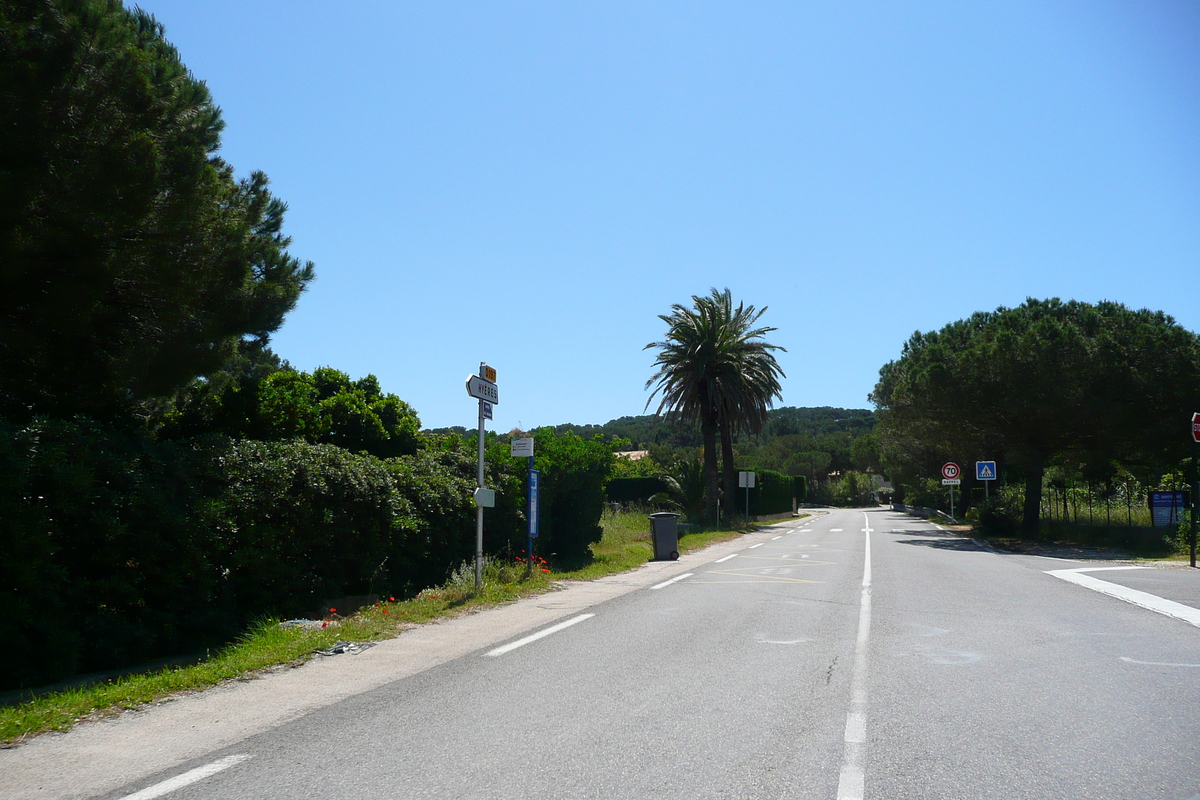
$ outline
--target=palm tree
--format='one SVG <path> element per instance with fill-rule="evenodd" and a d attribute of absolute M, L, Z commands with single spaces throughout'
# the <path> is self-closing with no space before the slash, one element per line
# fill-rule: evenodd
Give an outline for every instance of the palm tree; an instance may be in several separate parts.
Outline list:
<path fill-rule="evenodd" d="M 765 311 L 739 303 L 735 309 L 729 289 L 720 292 L 714 288 L 707 297 L 694 296 L 692 309 L 675 303 L 671 314 L 659 316 L 669 327 L 664 341 L 649 343 L 644 349 L 657 348 L 656 373 L 646 382 L 646 388 L 654 387 L 646 406 L 661 394 L 657 414 L 665 414 L 676 422 L 699 424 L 702 432 L 707 517 L 715 521 L 718 507 L 717 436 L 720 431 L 723 444 L 727 489 L 732 488 L 730 481 L 733 471 L 732 436 L 735 432 L 760 430 L 773 399 L 782 395 L 778 379 L 783 373 L 771 351 L 784 349 L 760 340 L 775 327 L 753 327 Z"/>

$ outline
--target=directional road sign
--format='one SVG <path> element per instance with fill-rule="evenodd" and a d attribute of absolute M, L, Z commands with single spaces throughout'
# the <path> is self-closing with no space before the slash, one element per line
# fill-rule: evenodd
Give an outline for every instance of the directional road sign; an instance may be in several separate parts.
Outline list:
<path fill-rule="evenodd" d="M 957 464 L 952 462 L 947 462 L 942 469 L 942 474 L 943 478 L 950 480 L 959 478 L 961 470 Z"/>
<path fill-rule="evenodd" d="M 468 376 L 466 384 L 466 389 L 468 394 L 473 397 L 494 404 L 498 404 L 498 390 L 497 385 L 478 376 Z"/>
<path fill-rule="evenodd" d="M 997 477 L 996 462 L 992 461 L 978 461 L 976 464 L 976 480 L 984 481 L 989 480 L 996 480 Z"/>

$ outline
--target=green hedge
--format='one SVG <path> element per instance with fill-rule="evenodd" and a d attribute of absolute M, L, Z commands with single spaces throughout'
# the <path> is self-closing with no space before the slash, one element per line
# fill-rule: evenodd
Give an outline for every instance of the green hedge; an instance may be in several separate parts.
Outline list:
<path fill-rule="evenodd" d="M 139 431 L 115 431 L 85 420 L 39 422 L 22 428 L 0 423 L 0 598 L 0 639 L 15 657 L 0 660 L 0 689 L 41 686 L 76 674 L 132 666 L 158 657 L 191 653 L 228 641 L 256 616 L 312 616 L 328 598 L 372 593 L 404 596 L 441 583 L 458 565 L 473 558 L 475 539 L 475 450 L 459 436 L 431 437 L 418 453 L 385 460 L 332 445 L 292 441 L 234 440 L 217 435 L 185 441 L 157 441 Z M 543 474 L 538 554 L 569 563 L 585 562 L 602 533 L 599 523 L 615 458 L 603 441 L 536 431 L 537 465 Z M 497 490 L 497 503 L 485 516 L 485 552 L 506 554 L 524 553 L 526 462 L 508 456 L 508 444 L 494 439 L 488 455 L 488 486 Z"/>
<path fill-rule="evenodd" d="M 137 432 L 111 431 L 86 420 L 74 421 L 37 421 L 25 427 L 0 423 L 0 600 L 6 610 L 0 618 L 0 638 L 10 656 L 0 660 L 0 689 L 40 685 L 74 674 L 123 666 L 161 655 L 190 652 L 235 633 L 238 625 L 222 592 L 222 578 L 215 556 L 222 547 L 218 534 L 192 511 L 210 508 L 215 485 L 211 479 L 224 441 L 157 444 Z"/>
<path fill-rule="evenodd" d="M 756 470 L 756 486 L 750 490 L 750 512 L 752 516 L 768 515 L 791 512 L 795 488 L 795 478 L 770 470 Z M 744 512 L 744 488 L 740 493 L 738 508 Z"/>

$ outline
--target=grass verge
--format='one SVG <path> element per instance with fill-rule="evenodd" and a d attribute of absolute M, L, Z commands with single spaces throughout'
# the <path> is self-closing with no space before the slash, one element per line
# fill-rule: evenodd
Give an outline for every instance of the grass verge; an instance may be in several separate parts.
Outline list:
<path fill-rule="evenodd" d="M 48 693 L 18 704 L 0 707 L 0 746 L 13 747 L 33 736 L 50 731 L 66 731 L 79 721 L 103 717 L 159 702 L 179 693 L 200 690 L 229 680 L 246 679 L 273 667 L 299 665 L 313 656 L 316 650 L 327 649 L 339 641 L 368 642 L 392 638 L 411 625 L 502 603 L 546 591 L 556 579 L 590 580 L 632 569 L 650 560 L 653 554 L 646 513 L 635 511 L 606 511 L 601 523 L 605 534 L 592 548 L 593 560 L 583 568 L 558 572 L 537 561 L 527 577 L 525 565 L 486 559 L 483 590 L 474 590 L 474 564 L 464 564 L 444 586 L 425 590 L 412 599 L 390 599 L 344 619 L 334 615 L 325 627 L 281 627 L 278 620 L 265 619 L 252 626 L 241 639 L 196 664 L 128 675 L 110 681 Z M 693 552 L 714 543 L 729 540 L 753 528 L 687 531 L 680 539 L 679 553 Z"/>

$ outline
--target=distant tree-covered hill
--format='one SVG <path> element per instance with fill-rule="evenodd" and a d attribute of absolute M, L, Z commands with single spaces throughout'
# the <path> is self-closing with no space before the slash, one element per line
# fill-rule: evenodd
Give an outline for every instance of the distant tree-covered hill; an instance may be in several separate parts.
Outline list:
<path fill-rule="evenodd" d="M 734 442 L 738 468 L 774 470 L 793 475 L 805 475 L 814 486 L 831 474 L 854 470 L 869 472 L 880 471 L 873 433 L 876 422 L 875 412 L 865 409 L 781 407 L 768 412 L 768 420 L 760 434 L 739 436 Z M 555 426 L 556 433 L 573 432 L 585 438 L 601 435 L 607 440 L 627 440 L 622 449 L 649 450 L 655 461 L 661 464 L 698 457 L 702 445 L 698 427 L 679 425 L 653 415 L 620 417 L 603 424 L 578 425 L 569 423 Z M 430 430 L 429 433 L 469 433 L 464 427 Z"/>

